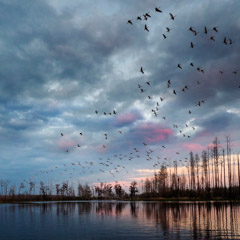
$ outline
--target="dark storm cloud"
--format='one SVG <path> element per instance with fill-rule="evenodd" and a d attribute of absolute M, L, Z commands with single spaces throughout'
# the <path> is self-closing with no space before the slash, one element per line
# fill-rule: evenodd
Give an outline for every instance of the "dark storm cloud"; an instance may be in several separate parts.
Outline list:
<path fill-rule="evenodd" d="M 124 26 L 119 24 L 116 20 L 110 21 L 104 16 L 99 16 L 96 18 L 92 18 L 80 26 L 80 27 L 72 23 L 72 15 L 58 15 L 53 8 L 49 6 L 44 2 L 36 2 L 26 1 L 26 3 L 13 2 L 9 3 L 1 3 L 1 11 L 9 14 L 1 14 L 1 26 L 4 34 L 1 38 L 3 43 L 3 51 L 1 54 L 1 64 L 2 66 L 0 74 L 2 87 L 1 98 L 6 98 L 19 96 L 26 96 L 43 97 L 50 94 L 44 88 L 44 84 L 48 84 L 51 80 L 56 80 L 66 85 L 73 80 L 78 81 L 78 86 L 68 94 L 55 95 L 55 97 L 62 98 L 69 98 L 90 90 L 94 84 L 98 85 L 101 80 L 101 76 L 103 72 L 106 58 L 116 50 L 125 48 L 131 39 L 127 34 L 119 34 L 119 32 L 124 33 Z M 106 29 L 111 29 L 111 31 L 106 31 Z"/>
<path fill-rule="evenodd" d="M 221 132 L 223 132 L 230 127 L 236 125 L 238 125 L 240 119 L 237 115 L 233 113 L 223 112 L 218 112 L 213 115 L 199 121 L 196 121 L 198 125 L 209 131 L 212 135 L 217 134 L 218 134 Z"/>

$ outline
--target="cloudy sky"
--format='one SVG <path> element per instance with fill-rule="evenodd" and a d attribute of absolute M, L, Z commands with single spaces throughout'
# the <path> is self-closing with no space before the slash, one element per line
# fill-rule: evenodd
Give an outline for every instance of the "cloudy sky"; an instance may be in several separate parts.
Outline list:
<path fill-rule="evenodd" d="M 1 178 L 17 182 L 27 179 L 43 180 L 52 182 L 69 180 L 93 183 L 99 181 L 130 181 L 151 174 L 157 161 L 162 163 L 166 157 L 170 162 L 188 157 L 189 151 L 200 152 L 210 144 L 216 136 L 223 145 L 225 135 L 230 134 L 234 151 L 238 152 L 240 148 L 239 132 L 240 126 L 240 42 L 240 33 L 240 0 L 183 1 L 129 0 L 107 0 L 97 1 L 93 4 L 86 0 L 34 0 L 0 0 L 0 174 Z M 152 16 L 146 21 L 142 15 L 148 12 Z M 162 13 L 155 12 L 155 7 L 160 7 Z M 209 30 L 208 34 L 204 34 L 205 25 Z M 169 13 L 173 13 L 175 20 L 171 20 Z M 150 32 L 143 30 L 146 23 Z M 137 16 L 141 16 L 143 20 L 136 21 Z M 201 106 L 194 106 L 202 99 Z M 197 35 L 189 30 L 192 26 Z M 227 40 L 227 46 L 223 43 L 225 36 Z M 218 33 L 212 29 L 217 25 Z M 195 48 L 189 47 L 192 41 Z M 131 18 L 133 25 L 127 23 Z M 144 74 L 139 71 L 143 66 Z M 167 87 L 169 79 L 172 85 Z M 137 87 L 139 83 L 143 92 Z M 147 156 L 150 149 L 154 151 Z M 172 29 L 168 33 L 166 27 Z M 203 72 L 197 71 L 198 66 Z M 179 63 L 183 69 L 178 68 Z M 190 66 L 191 61 L 195 66 Z M 113 114 L 114 109 L 118 114 Z"/>

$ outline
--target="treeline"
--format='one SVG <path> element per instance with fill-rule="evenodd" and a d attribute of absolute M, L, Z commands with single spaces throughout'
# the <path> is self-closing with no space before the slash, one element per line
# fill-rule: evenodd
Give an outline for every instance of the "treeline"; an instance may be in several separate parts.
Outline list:
<path fill-rule="evenodd" d="M 21 183 L 18 185 L 10 185 L 9 181 L 0 180 L 0 202 L 21 201 L 50 200 L 68 200 L 113 199 L 120 199 L 124 200 L 135 199 L 154 199 L 167 198 L 182 199 L 186 198 L 191 199 L 240 199 L 240 156 L 232 153 L 230 137 L 226 135 L 226 143 L 221 145 L 216 137 L 213 142 L 207 149 L 202 151 L 201 155 L 190 152 L 189 158 L 177 160 L 173 162 L 164 162 L 152 178 L 148 178 L 138 183 L 134 181 L 131 183 L 127 192 L 124 189 L 117 181 L 115 185 L 104 183 L 100 183 L 96 186 L 84 185 L 80 183 L 75 186 L 66 182 L 59 184 L 46 184 L 42 181 L 37 188 L 35 182 L 31 181 L 27 183 Z"/>
<path fill-rule="evenodd" d="M 240 198 L 240 159 L 239 154 L 233 154 L 231 147 L 230 137 L 226 135 L 226 141 L 225 146 L 219 143 L 218 138 L 215 138 L 212 144 L 207 149 L 202 151 L 201 155 L 190 152 L 189 158 L 184 160 L 174 161 L 172 167 L 167 167 L 167 164 L 162 164 L 160 170 L 156 173 L 155 173 L 153 178 L 144 180 L 141 197 L 148 197 L 179 198 L 183 198 L 185 197 L 190 198 L 207 199 L 218 198 L 233 199 Z"/>
<path fill-rule="evenodd" d="M 26 185 L 21 182 L 19 186 L 15 185 L 10 185 L 9 181 L 0 180 L 0 202 L 8 202 L 31 201 L 47 201 L 70 200 L 88 200 L 101 199 L 129 199 L 135 197 L 138 191 L 137 186 L 137 182 L 133 181 L 129 187 L 130 192 L 128 193 L 123 189 L 121 185 L 117 183 L 113 186 L 110 184 L 105 183 L 101 183 L 97 186 L 92 186 L 85 184 L 78 183 L 75 189 L 74 184 L 69 184 L 68 182 L 64 182 L 61 184 L 54 184 L 56 185 L 48 184 L 43 183 L 45 182 L 40 182 L 38 189 L 40 193 L 36 193 L 36 186 L 35 182 L 30 182 Z"/>

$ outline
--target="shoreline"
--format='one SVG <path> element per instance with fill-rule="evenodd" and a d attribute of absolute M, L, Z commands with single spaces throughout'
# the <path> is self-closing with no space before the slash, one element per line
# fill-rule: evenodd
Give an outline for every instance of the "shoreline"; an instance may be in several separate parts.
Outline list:
<path fill-rule="evenodd" d="M 109 199 L 105 198 L 99 199 L 91 199 L 73 198 L 53 199 L 48 198 L 42 199 L 38 198 L 40 199 L 30 199 L 10 200 L 0 201 L 0 204 L 13 204 L 22 203 L 26 204 L 28 203 L 49 202 L 57 202 L 61 203 L 68 202 L 87 201 L 89 202 L 98 201 L 98 202 L 105 201 L 109 201 L 130 202 L 166 202 L 173 203 L 180 202 L 178 203 L 185 202 L 226 202 L 235 203 L 239 202 L 240 204 L 240 199 L 236 199 L 218 198 L 207 199 L 195 198 L 144 198 L 124 199 Z"/>

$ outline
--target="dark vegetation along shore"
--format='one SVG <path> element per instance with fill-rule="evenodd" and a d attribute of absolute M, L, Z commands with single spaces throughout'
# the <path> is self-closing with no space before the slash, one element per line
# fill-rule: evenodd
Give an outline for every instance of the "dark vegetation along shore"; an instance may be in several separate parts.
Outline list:
<path fill-rule="evenodd" d="M 240 200 L 240 159 L 239 154 L 233 154 L 231 147 L 230 138 L 226 136 L 226 146 L 221 145 L 216 138 L 207 150 L 203 150 L 200 156 L 191 152 L 189 157 L 184 160 L 180 160 L 181 166 L 178 161 L 173 161 L 173 164 L 167 163 L 163 163 L 158 171 L 155 172 L 153 178 L 147 178 L 139 182 L 133 181 L 129 186 L 128 191 L 124 190 L 123 186 L 117 182 L 115 184 L 101 183 L 94 186 L 86 184 L 79 183 L 75 185 L 66 181 L 61 184 L 47 184 L 41 181 L 38 187 L 35 181 L 23 182 L 18 185 L 11 185 L 11 181 L 0 180 L 0 203 L 36 201 L 58 201 L 81 200 L 150 200 L 165 201 L 214 200 L 229 200 L 233 201 Z"/>

